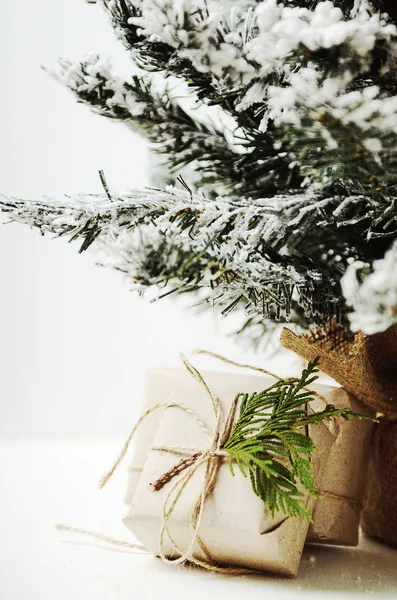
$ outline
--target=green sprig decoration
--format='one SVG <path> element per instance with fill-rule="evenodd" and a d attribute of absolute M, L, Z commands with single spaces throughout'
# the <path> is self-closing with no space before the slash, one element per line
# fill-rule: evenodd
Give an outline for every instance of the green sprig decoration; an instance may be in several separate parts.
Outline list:
<path fill-rule="evenodd" d="M 314 399 L 315 393 L 306 388 L 318 378 L 316 375 L 319 358 L 315 358 L 303 371 L 300 379 L 291 379 L 279 381 L 262 392 L 243 395 L 238 419 L 232 430 L 229 438 L 222 449 L 229 454 L 229 468 L 234 476 L 234 461 L 245 477 L 248 473 L 251 480 L 253 491 L 264 501 L 272 516 L 279 511 L 291 517 L 303 517 L 312 522 L 311 514 L 302 504 L 303 492 L 302 487 L 317 498 L 321 497 L 314 478 L 311 458 L 316 448 L 311 438 L 302 431 L 309 425 L 315 425 L 325 420 L 340 417 L 346 421 L 352 417 L 368 419 L 370 418 L 353 412 L 348 408 L 337 409 L 331 404 L 327 404 L 324 410 L 308 415 L 308 403 Z"/>

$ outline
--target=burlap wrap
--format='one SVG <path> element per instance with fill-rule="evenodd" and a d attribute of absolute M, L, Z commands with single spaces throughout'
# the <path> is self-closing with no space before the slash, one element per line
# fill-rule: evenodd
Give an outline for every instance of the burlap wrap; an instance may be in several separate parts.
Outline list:
<path fill-rule="evenodd" d="M 397 326 L 392 326 L 388 330 L 368 337 L 360 332 L 350 341 L 337 344 L 333 335 L 316 338 L 311 335 L 298 336 L 286 328 L 281 335 L 281 342 L 284 347 L 294 351 L 307 360 L 313 360 L 316 356 L 320 356 L 320 369 L 343 386 L 346 390 L 354 395 L 376 414 L 381 414 L 380 423 L 375 426 L 371 455 L 368 467 L 367 483 L 361 522 L 363 530 L 366 534 L 393 545 L 397 546 Z"/>

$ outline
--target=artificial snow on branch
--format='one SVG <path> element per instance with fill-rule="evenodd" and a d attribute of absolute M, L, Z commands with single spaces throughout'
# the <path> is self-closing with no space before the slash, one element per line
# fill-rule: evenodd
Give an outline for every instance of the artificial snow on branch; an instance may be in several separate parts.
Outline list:
<path fill-rule="evenodd" d="M 149 76 L 142 77 L 134 76 L 127 82 L 113 74 L 109 60 L 102 60 L 99 55 L 91 53 L 75 64 L 67 60 L 59 60 L 59 70 L 54 76 L 74 93 L 79 101 L 87 105 L 100 115 L 125 123 L 134 131 L 144 135 L 152 145 L 153 150 L 165 155 L 171 173 L 179 173 L 180 169 L 195 161 L 200 173 L 201 186 L 216 186 L 220 182 L 232 189 L 236 171 L 233 167 L 240 157 L 241 149 L 232 148 L 225 138 L 224 132 L 216 129 L 214 125 L 202 123 L 192 118 L 170 94 L 167 88 L 162 93 L 156 92 Z"/>
<path fill-rule="evenodd" d="M 353 309 L 349 315 L 352 331 L 361 330 L 368 335 L 385 330 L 392 325 L 397 322 L 397 245 L 395 241 L 390 250 L 386 253 L 384 258 L 373 262 L 372 269 L 366 263 L 356 262 L 349 266 L 342 280 L 342 289 L 348 303 Z"/>
<path fill-rule="evenodd" d="M 238 203 L 222 198 L 210 203 L 200 196 L 191 196 L 189 192 L 172 189 L 167 192 L 151 191 L 114 195 L 110 201 L 107 196 L 76 196 L 62 202 L 31 202 L 2 199 L 0 206 L 13 219 L 39 228 L 42 233 L 50 233 L 82 241 L 80 251 L 84 251 L 94 243 L 102 250 L 102 263 L 120 270 L 141 290 L 149 286 L 167 287 L 167 292 L 176 291 L 180 292 L 206 290 L 205 301 L 215 300 L 225 313 L 240 304 L 250 311 L 282 321 L 290 319 L 295 305 L 315 321 L 324 309 L 332 314 L 337 300 L 336 283 L 329 272 L 326 277 L 305 257 L 300 261 L 276 250 L 274 238 L 282 233 L 283 204 L 289 205 L 291 199 L 279 198 L 279 205 L 254 204 L 244 201 Z M 304 197 L 295 199 L 295 212 Z"/>

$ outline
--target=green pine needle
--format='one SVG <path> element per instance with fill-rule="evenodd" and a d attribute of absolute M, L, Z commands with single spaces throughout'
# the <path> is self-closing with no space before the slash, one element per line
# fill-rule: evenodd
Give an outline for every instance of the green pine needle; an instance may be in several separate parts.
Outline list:
<path fill-rule="evenodd" d="M 352 417 L 369 418 L 352 412 L 349 408 L 336 409 L 331 403 L 322 411 L 308 416 L 307 404 L 314 399 L 314 393 L 307 391 L 307 387 L 317 379 L 318 357 L 303 371 L 300 379 L 286 380 L 279 381 L 262 392 L 242 395 L 239 417 L 222 449 L 229 454 L 229 469 L 234 476 L 234 462 L 244 475 L 249 475 L 253 490 L 265 503 L 272 516 L 278 511 L 282 512 L 291 517 L 303 517 L 312 522 L 311 514 L 303 505 L 304 493 L 298 489 L 298 485 L 317 498 L 321 496 L 314 479 L 311 457 L 316 450 L 311 438 L 300 431 L 308 425 L 314 425 L 337 416 L 347 421 Z"/>

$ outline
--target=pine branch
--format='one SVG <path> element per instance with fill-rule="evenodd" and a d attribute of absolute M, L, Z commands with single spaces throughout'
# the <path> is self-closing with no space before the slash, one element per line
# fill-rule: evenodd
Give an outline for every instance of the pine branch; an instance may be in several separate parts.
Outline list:
<path fill-rule="evenodd" d="M 215 74 L 207 69 L 208 57 L 199 55 L 196 65 L 185 53 L 180 52 L 182 48 L 179 44 L 162 39 L 158 32 L 145 34 L 136 24 L 143 18 L 142 9 L 130 1 L 118 0 L 104 4 L 110 12 L 116 31 L 131 51 L 138 66 L 145 70 L 162 72 L 166 76 L 173 76 L 183 79 L 193 91 L 199 101 L 218 106 L 233 116 L 241 130 L 239 141 L 246 147 L 246 155 L 240 160 L 236 158 L 233 173 L 231 177 L 237 194 L 256 197 L 273 194 L 289 186 L 299 186 L 300 181 L 295 172 L 288 169 L 289 162 L 284 151 L 275 149 L 272 135 L 258 130 L 259 119 L 255 117 L 255 110 L 242 110 L 238 107 L 242 93 L 239 86 L 231 92 L 229 79 L 230 59 L 225 68 L 226 77 L 224 82 L 221 74 Z M 225 20 L 214 31 L 214 39 L 208 34 L 206 20 L 208 12 L 194 3 L 187 3 L 182 21 L 185 27 L 200 25 L 205 35 L 205 40 L 214 45 L 214 51 L 218 44 L 225 43 L 224 36 L 232 32 L 229 25 Z M 175 27 L 175 37 L 178 38 L 179 27 L 175 21 L 175 13 L 171 2 L 165 1 L 164 7 L 155 3 L 152 8 L 160 13 L 164 22 L 164 13 L 172 19 L 166 28 Z M 188 42 L 189 48 L 201 47 L 200 36 Z M 245 26 L 242 22 L 238 36 L 243 36 Z M 185 38 L 185 30 L 181 31 L 182 38 Z"/>
<path fill-rule="evenodd" d="M 317 379 L 318 358 L 304 370 L 300 379 L 277 382 L 262 392 L 243 395 L 238 419 L 232 430 L 229 438 L 222 448 L 229 454 L 229 468 L 234 476 L 234 461 L 245 476 L 249 475 L 254 492 L 264 501 L 272 516 L 278 510 L 292 517 L 303 517 L 312 521 L 311 515 L 302 504 L 305 490 L 317 498 L 321 496 L 314 479 L 311 458 L 316 449 L 310 437 L 300 431 L 308 425 L 315 425 L 325 420 L 331 420 L 337 416 L 348 421 L 351 417 L 366 418 L 346 408 L 337 409 L 332 405 L 327 405 L 323 411 L 308 415 L 308 406 L 314 395 L 305 389 Z"/>
<path fill-rule="evenodd" d="M 331 3 L 307 2 L 291 3 L 295 8 L 276 6 L 274 2 L 260 2 L 254 16 L 250 13 L 221 11 L 216 18 L 202 5 L 185 0 L 177 10 L 169 0 L 156 1 L 148 0 L 137 9 L 131 8 L 125 27 L 141 26 L 139 36 L 134 38 L 134 46 L 141 39 L 150 44 L 161 44 L 169 49 L 163 64 L 155 54 L 153 61 L 159 70 L 186 79 L 200 97 L 210 104 L 215 103 L 233 115 L 242 130 L 247 151 L 245 156 L 235 161 L 235 177 L 231 176 L 236 192 L 253 197 L 266 197 L 287 189 L 298 189 L 302 183 L 330 186 L 339 179 L 350 194 L 366 175 L 374 172 L 374 164 L 379 158 L 376 154 L 361 166 L 354 157 L 367 154 L 362 132 L 358 132 L 358 141 L 345 144 L 347 136 L 335 126 L 336 136 L 327 125 L 327 114 L 318 126 L 323 113 L 320 99 L 313 108 L 314 115 L 305 114 L 321 92 L 304 83 L 296 92 L 291 84 L 291 79 L 312 72 L 324 86 L 325 104 L 330 94 L 325 83 L 332 83 L 341 101 L 351 91 L 376 85 L 388 96 L 395 91 L 397 47 L 397 34 L 388 23 L 374 15 L 360 13 L 349 17 L 353 2 L 336 2 L 344 10 L 338 15 Z M 293 109 L 299 112 L 299 103 L 304 110 L 302 128 L 293 128 L 287 117 L 287 128 L 279 127 L 289 112 L 285 106 L 292 92 L 302 95 Z M 294 9 L 297 31 L 288 44 L 281 26 L 284 19 L 292 19 Z M 329 29 L 337 22 L 339 31 L 331 44 Z M 370 139 L 378 139 L 376 124 L 372 131 L 363 133 Z M 381 142 L 386 142 L 385 152 L 395 143 L 395 139 L 384 140 L 385 136 L 380 135 Z M 393 171 L 387 161 L 382 166 L 384 175 Z M 116 9 L 119 21 L 129 11 Z M 330 139 L 338 146 L 329 151 Z M 313 143 L 319 144 L 317 152 L 313 152 Z M 376 178 L 372 181 L 374 190 L 378 187 Z M 145 45 L 144 56 L 151 56 Z M 364 35 L 365 26 L 372 34 Z"/>
<path fill-rule="evenodd" d="M 170 75 L 181 77 L 187 81 L 199 93 L 199 97 L 207 98 L 209 94 L 215 93 L 215 89 L 212 84 L 210 76 L 199 72 L 187 59 L 179 56 L 172 45 L 162 40 L 145 35 L 134 20 L 142 18 L 142 7 L 140 1 L 124 0 L 103 0 L 103 4 L 109 15 L 116 33 L 127 49 L 131 51 L 135 62 L 141 68 L 150 72 L 156 72 L 163 71 Z"/>
<path fill-rule="evenodd" d="M 281 143 L 289 147 L 301 167 L 300 172 L 305 178 L 305 185 L 331 192 L 336 189 L 335 183 L 344 196 L 358 193 L 367 196 L 375 196 L 381 192 L 385 196 L 393 194 L 397 183 L 395 174 L 396 160 L 394 149 L 397 144 L 397 101 L 395 97 L 379 97 L 379 89 L 375 86 L 368 87 L 363 90 L 343 93 L 330 85 L 319 84 L 316 74 L 310 73 L 296 73 L 291 80 L 291 86 L 287 91 L 290 103 L 294 96 L 290 114 L 286 111 L 279 112 L 286 90 L 279 88 L 273 88 L 270 99 L 270 114 L 278 126 L 277 133 Z M 303 85 L 307 90 L 307 96 L 303 97 L 301 91 Z"/>
<path fill-rule="evenodd" d="M 233 146 L 228 143 L 224 132 L 213 125 L 202 123 L 191 117 L 169 93 L 167 87 L 161 95 L 155 91 L 150 76 L 134 77 L 128 82 L 113 75 L 110 63 L 101 59 L 98 54 L 91 54 L 76 64 L 66 60 L 59 60 L 60 70 L 52 75 L 72 91 L 80 102 L 85 104 L 100 115 L 125 123 L 134 131 L 144 135 L 152 145 L 152 149 L 163 155 L 171 172 L 175 174 L 191 163 L 200 174 L 201 188 L 207 187 L 213 197 L 215 191 L 232 195 L 258 196 L 271 195 L 295 181 L 298 186 L 298 180 L 294 171 L 287 168 L 285 153 L 273 150 L 274 140 L 266 133 L 254 130 L 241 131 Z"/>
<path fill-rule="evenodd" d="M 200 293 L 201 302 L 214 304 L 225 314 L 236 308 L 243 308 L 251 315 L 279 322 L 291 321 L 307 327 L 313 322 L 322 325 L 335 314 L 342 323 L 346 312 L 338 282 L 350 259 L 366 261 L 366 255 L 358 246 L 354 248 L 349 232 L 358 228 L 348 206 L 342 207 L 338 198 L 323 199 L 305 194 L 273 198 L 256 202 L 221 199 L 210 202 L 201 196 L 173 189 L 166 192 L 151 190 L 120 195 L 111 192 L 112 201 L 106 196 L 75 196 L 60 202 L 50 201 L 34 202 L 2 199 L 0 208 L 13 219 L 38 228 L 42 232 L 68 237 L 71 241 L 80 240 L 82 252 L 94 244 L 106 255 L 104 262 L 126 274 L 139 290 L 162 287 L 162 294 L 191 292 Z M 332 223 L 333 219 L 347 230 L 345 239 Z M 334 248 L 325 268 L 322 252 Z"/>
<path fill-rule="evenodd" d="M 123 196 L 112 194 L 113 202 L 106 197 L 75 197 L 68 203 L 54 203 L 2 200 L 0 207 L 14 219 L 39 228 L 42 233 L 54 233 L 59 236 L 68 236 L 72 241 L 82 239 L 81 252 L 94 243 L 109 255 L 105 263 L 125 273 L 142 289 L 151 286 L 167 286 L 167 291 L 181 292 L 207 290 L 206 301 L 214 300 L 225 315 L 238 306 L 279 321 L 289 320 L 295 306 L 299 306 L 316 321 L 334 313 L 338 298 L 336 283 L 330 271 L 325 278 L 306 257 L 292 259 L 276 251 L 271 241 L 278 227 L 281 234 L 282 220 L 278 219 L 275 202 L 255 204 L 244 201 L 236 202 L 220 199 L 209 204 L 207 200 L 178 190 L 174 190 L 167 193 L 148 191 L 145 196 L 138 192 L 132 192 Z M 288 199 L 279 198 L 281 202 L 288 203 Z"/>
<path fill-rule="evenodd" d="M 64 60 L 60 61 L 60 72 L 54 76 L 75 94 L 79 101 L 87 105 L 100 115 L 123 122 L 136 132 L 144 135 L 152 145 L 152 149 L 164 156 L 171 173 L 179 173 L 180 169 L 194 162 L 195 168 L 200 170 L 200 185 L 210 187 L 212 192 L 221 181 L 223 186 L 232 189 L 238 175 L 236 165 L 241 157 L 241 153 L 231 147 L 227 141 L 224 132 L 194 119 L 171 97 L 167 89 L 161 94 L 155 92 L 151 79 L 136 76 L 126 82 L 114 76 L 109 63 L 100 59 L 99 55 L 91 54 L 77 64 Z"/>

